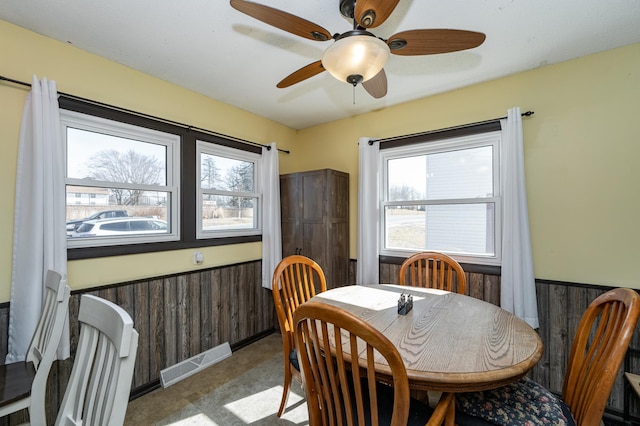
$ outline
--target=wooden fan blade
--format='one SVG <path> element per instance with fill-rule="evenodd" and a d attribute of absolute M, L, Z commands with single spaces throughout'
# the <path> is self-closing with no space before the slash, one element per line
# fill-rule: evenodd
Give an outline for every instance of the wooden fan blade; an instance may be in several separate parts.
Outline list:
<path fill-rule="evenodd" d="M 361 27 L 368 28 L 373 28 L 382 24 L 391 14 L 399 2 L 399 0 L 357 0 L 355 5 L 354 18 Z"/>
<path fill-rule="evenodd" d="M 364 89 L 373 97 L 377 99 L 384 97 L 387 93 L 387 80 L 385 71 L 382 68 L 381 71 L 372 78 L 362 83 Z"/>
<path fill-rule="evenodd" d="M 477 47 L 483 43 L 486 37 L 484 33 L 470 31 L 449 29 L 421 29 L 401 32 L 393 35 L 386 41 L 392 53 L 398 55 L 425 55 L 446 53 L 464 50 Z"/>
<path fill-rule="evenodd" d="M 303 67 L 286 77 L 281 81 L 277 85 L 278 88 L 285 88 L 314 76 L 326 70 L 322 65 L 321 59 L 317 61 Z"/>
<path fill-rule="evenodd" d="M 230 0 L 230 5 L 237 10 L 256 19 L 287 32 L 315 41 L 325 41 L 331 39 L 332 37 L 328 30 L 312 22 L 280 10 L 248 1 L 240 0 Z"/>

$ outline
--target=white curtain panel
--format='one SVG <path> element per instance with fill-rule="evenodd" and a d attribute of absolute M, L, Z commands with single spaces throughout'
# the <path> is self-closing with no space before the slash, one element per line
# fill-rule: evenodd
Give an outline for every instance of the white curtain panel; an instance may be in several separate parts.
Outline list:
<path fill-rule="evenodd" d="M 501 283 L 501 307 L 515 314 L 534 328 L 539 328 L 536 293 L 528 215 L 525 178 L 522 123 L 520 108 L 509 108 L 507 119 L 501 120 L 502 132 L 501 171 L 503 210 L 502 252 Z"/>
<path fill-rule="evenodd" d="M 374 142 L 369 146 L 369 138 L 360 138 L 359 145 L 358 205 L 357 265 L 356 284 L 374 284 L 379 282 L 378 248 L 379 244 L 378 235 L 379 211 L 379 142 Z"/>
<path fill-rule="evenodd" d="M 64 153 L 56 86 L 55 81 L 39 80 L 33 76 L 32 89 L 26 98 L 21 126 L 17 166 L 10 309 L 7 364 L 23 360 L 40 317 L 45 277 L 48 269 L 52 269 L 66 276 L 67 268 L 65 220 L 66 214 L 64 171 Z M 67 322 L 58 351 L 58 359 L 69 358 L 69 336 Z"/>
<path fill-rule="evenodd" d="M 263 200 L 262 270 L 262 286 L 266 288 L 271 288 L 273 272 L 282 258 L 281 216 L 280 203 L 279 176 L 279 168 L 278 151 L 275 143 L 270 143 L 270 150 L 263 146 L 262 153 L 262 170 Z"/>

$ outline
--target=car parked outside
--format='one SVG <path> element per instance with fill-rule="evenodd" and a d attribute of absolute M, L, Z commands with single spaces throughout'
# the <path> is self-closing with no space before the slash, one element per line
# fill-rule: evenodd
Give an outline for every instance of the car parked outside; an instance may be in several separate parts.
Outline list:
<path fill-rule="evenodd" d="M 66 222 L 66 228 L 67 236 L 71 236 L 71 233 L 77 229 L 81 224 L 87 221 L 111 218 L 124 217 L 129 217 L 127 210 L 105 210 L 97 212 L 90 216 L 85 218 L 71 220 Z"/>
<path fill-rule="evenodd" d="M 91 237 L 112 236 L 118 236 L 138 234 L 167 233 L 168 231 L 167 222 L 158 219 L 139 217 L 128 217 L 126 218 L 120 218 L 93 220 L 86 221 L 79 226 L 71 234 L 71 238 Z"/>

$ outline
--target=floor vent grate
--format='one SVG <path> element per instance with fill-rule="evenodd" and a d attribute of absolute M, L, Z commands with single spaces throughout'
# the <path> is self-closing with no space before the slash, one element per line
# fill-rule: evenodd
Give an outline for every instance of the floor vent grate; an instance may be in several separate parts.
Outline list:
<path fill-rule="evenodd" d="M 193 357 L 176 364 L 161 371 L 161 386 L 165 388 L 194 374 L 211 365 L 221 361 L 231 356 L 230 343 L 226 342 Z"/>

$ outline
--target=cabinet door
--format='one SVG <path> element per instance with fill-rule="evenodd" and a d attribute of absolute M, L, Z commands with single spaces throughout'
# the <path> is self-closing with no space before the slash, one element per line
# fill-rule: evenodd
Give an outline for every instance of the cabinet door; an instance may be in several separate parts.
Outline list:
<path fill-rule="evenodd" d="M 302 254 L 313 259 L 326 271 L 329 266 L 329 260 L 327 257 L 327 231 L 326 214 L 327 210 L 325 194 L 327 190 L 326 174 L 324 171 L 301 173 L 301 193 L 302 191 L 301 217 L 302 237 L 303 247 Z"/>
<path fill-rule="evenodd" d="M 282 248 L 282 256 L 284 257 L 298 253 L 302 248 L 302 235 L 300 231 L 301 200 L 299 176 L 293 175 L 282 175 L 280 179 L 281 214 Z"/>
<path fill-rule="evenodd" d="M 280 176 L 282 223 L 282 235 L 283 257 L 297 253 L 308 257 L 317 262 L 324 271 L 329 288 L 348 284 L 349 250 L 349 174 L 328 169 L 314 171 L 288 174 Z"/>
<path fill-rule="evenodd" d="M 329 235 L 328 244 L 330 248 L 326 254 L 329 258 L 331 275 L 331 287 L 347 285 L 349 277 L 349 182 L 348 175 L 334 171 L 330 172 L 331 180 L 330 190 L 327 203 L 329 220 L 328 219 Z"/>

